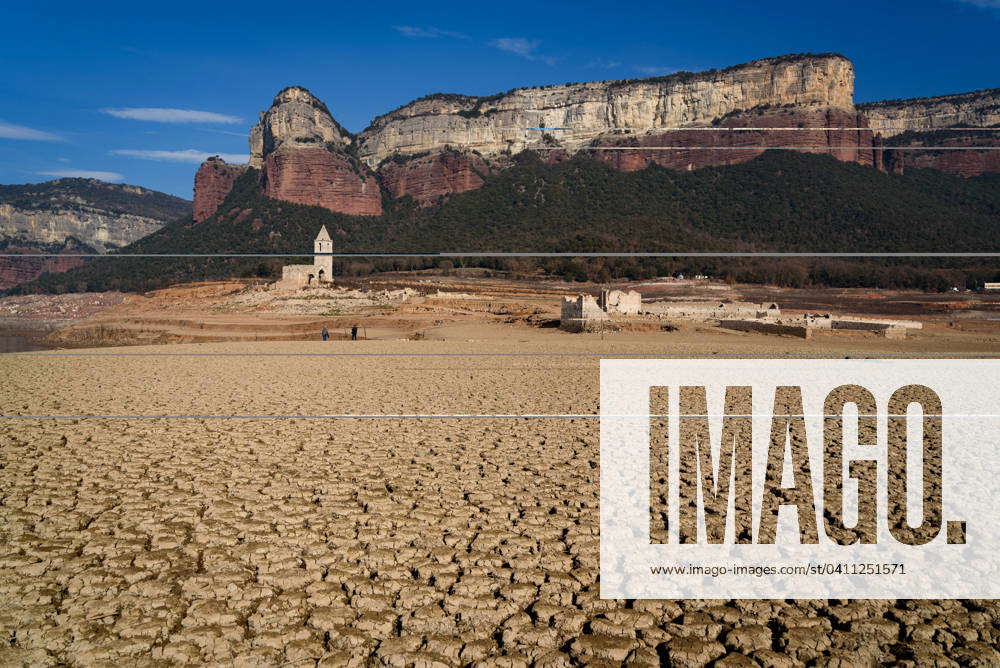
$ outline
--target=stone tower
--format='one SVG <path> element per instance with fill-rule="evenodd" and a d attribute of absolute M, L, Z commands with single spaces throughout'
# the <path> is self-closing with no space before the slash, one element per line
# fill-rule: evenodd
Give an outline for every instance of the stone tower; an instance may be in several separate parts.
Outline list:
<path fill-rule="evenodd" d="M 332 241 L 324 224 L 321 229 L 314 242 L 314 259 L 314 263 L 317 273 L 316 277 L 319 282 L 332 281 L 333 271 L 333 259 L 330 255 L 324 256 L 317 255 L 321 253 L 333 253 Z"/>

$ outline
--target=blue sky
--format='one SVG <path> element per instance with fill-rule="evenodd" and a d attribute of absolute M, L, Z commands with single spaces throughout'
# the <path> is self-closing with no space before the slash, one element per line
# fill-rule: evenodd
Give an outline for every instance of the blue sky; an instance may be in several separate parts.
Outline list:
<path fill-rule="evenodd" d="M 867 2 L 632 2 L 619 9 L 609 2 L 402 3 L 220 2 L 51 2 L 31 0 L 4 8 L 4 39 L 0 46 L 0 183 L 25 183 L 78 174 L 141 185 L 190 198 L 194 173 L 202 155 L 219 153 L 237 159 L 247 153 L 246 131 L 280 88 L 294 84 L 306 86 L 327 103 L 335 117 L 351 131 L 361 131 L 371 118 L 430 92 L 488 94 L 516 87 L 590 80 L 651 76 L 678 70 L 703 70 L 786 53 L 836 51 L 854 60 L 857 71 L 856 101 L 952 93 L 1000 86 L 1000 0 L 874 0 Z"/>

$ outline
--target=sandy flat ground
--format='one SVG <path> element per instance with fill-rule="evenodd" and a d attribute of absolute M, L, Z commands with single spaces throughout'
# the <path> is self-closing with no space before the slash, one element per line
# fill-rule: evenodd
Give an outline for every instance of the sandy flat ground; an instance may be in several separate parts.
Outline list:
<path fill-rule="evenodd" d="M 507 665 L 716 665 L 721 666 L 1000 665 L 1000 603 L 993 601 L 608 601 L 598 598 L 598 421 L 580 417 L 499 419 L 417 418 L 398 419 L 42 418 L 0 419 L 0 665 L 163 665 L 209 663 L 225 665 Z M 555 331 L 472 327 L 439 333 L 450 341 L 228 343 L 99 349 L 93 355 L 0 357 L 0 403 L 4 415 L 170 415 L 491 414 L 582 415 L 598 410 L 598 361 L 601 356 L 903 356 L 1000 353 L 993 335 L 926 333 L 901 342 L 870 337 L 799 339 L 699 331 L 642 335 L 571 335 Z M 480 353 L 562 354 L 558 356 L 466 356 Z"/>

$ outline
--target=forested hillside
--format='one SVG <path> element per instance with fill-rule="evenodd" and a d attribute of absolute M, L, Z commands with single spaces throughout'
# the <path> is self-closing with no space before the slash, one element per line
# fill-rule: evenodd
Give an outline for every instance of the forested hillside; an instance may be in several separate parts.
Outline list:
<path fill-rule="evenodd" d="M 359 217 L 267 198 L 259 191 L 257 171 L 247 170 L 214 216 L 199 224 L 185 217 L 122 249 L 119 253 L 284 253 L 309 250 L 320 225 L 327 225 L 338 251 L 473 252 L 661 252 L 722 251 L 845 252 L 1000 252 L 1000 174 L 964 179 L 934 170 L 911 170 L 905 175 L 888 174 L 821 155 L 771 151 L 748 163 L 683 172 L 654 166 L 635 172 L 619 172 L 582 154 L 560 164 L 545 164 L 533 153 L 520 154 L 514 167 L 489 178 L 481 189 L 460 194 L 432 207 L 418 207 L 408 198 L 384 201 L 384 215 Z M 644 277 L 678 271 L 702 271 L 739 280 L 799 284 L 864 285 L 942 289 L 994 279 L 1000 273 L 992 260 L 766 260 L 671 259 L 574 261 L 561 259 L 521 261 L 487 259 L 476 264 L 522 271 L 541 269 L 572 278 Z M 107 259 L 57 275 L 45 275 L 20 291 L 145 290 L 180 281 L 239 275 L 274 275 L 287 260 L 235 259 Z M 363 273 L 380 269 L 434 266 L 436 259 L 369 260 L 349 258 L 336 263 L 341 272 Z"/>

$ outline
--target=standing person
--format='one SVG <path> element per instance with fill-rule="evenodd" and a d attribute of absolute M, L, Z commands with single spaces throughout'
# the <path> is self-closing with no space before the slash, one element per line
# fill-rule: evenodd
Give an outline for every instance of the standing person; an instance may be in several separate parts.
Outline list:
<path fill-rule="evenodd" d="M 352 340 L 357 340 L 358 327 L 355 324 L 351 329 L 351 336 Z"/>
<path fill-rule="evenodd" d="M 325 326 L 322 330 L 321 335 L 323 341 L 327 341 L 329 338 L 329 334 L 328 330 Z"/>

